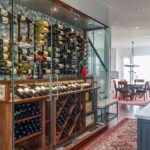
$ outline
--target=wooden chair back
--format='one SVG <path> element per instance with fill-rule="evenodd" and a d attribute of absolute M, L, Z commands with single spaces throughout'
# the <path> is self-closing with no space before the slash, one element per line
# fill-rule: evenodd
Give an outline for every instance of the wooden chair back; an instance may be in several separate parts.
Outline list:
<path fill-rule="evenodd" d="M 136 79 L 134 80 L 135 84 L 144 84 L 144 79 Z"/>
<path fill-rule="evenodd" d="M 118 88 L 126 88 L 127 86 L 127 81 L 118 81 Z"/>
<path fill-rule="evenodd" d="M 116 80 L 113 80 L 114 88 L 116 91 L 117 87 Z"/>

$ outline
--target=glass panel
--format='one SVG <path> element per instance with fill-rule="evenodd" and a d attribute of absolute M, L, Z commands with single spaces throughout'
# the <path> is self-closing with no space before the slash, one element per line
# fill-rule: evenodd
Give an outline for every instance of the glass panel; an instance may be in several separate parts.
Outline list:
<path fill-rule="evenodd" d="M 86 134 L 90 134 L 87 132 L 82 135 L 82 131 L 86 131 L 90 128 L 96 126 L 97 116 L 96 108 L 97 98 L 96 89 L 94 87 L 101 87 L 98 92 L 98 99 L 105 98 L 106 78 L 105 64 L 107 60 L 105 57 L 105 32 L 102 25 L 85 16 L 65 5 L 61 5 L 59 3 L 47 0 L 43 1 L 39 0 L 25 1 L 16 0 L 8 1 L 4 0 L 0 2 L 0 31 L 1 43 L 0 48 L 1 52 L 0 73 L 0 89 L 0 99 L 7 102 L 2 102 L 0 111 L 0 115 L 3 114 L 5 118 L 1 120 L 2 124 L 0 131 L 3 135 L 3 130 L 5 131 L 4 138 L 2 149 L 9 150 L 30 149 L 34 150 L 41 149 L 56 149 L 61 147 L 65 147 L 69 140 L 70 144 L 75 144 Z M 8 130 L 4 130 L 7 123 L 8 127 Z M 87 53 L 89 53 L 89 57 L 87 62 Z M 90 38 L 92 42 L 88 45 Z M 95 53 L 94 48 L 99 52 Z"/>
<path fill-rule="evenodd" d="M 15 118 L 15 149 L 30 149 L 34 150 L 41 149 L 52 149 L 52 136 L 51 131 L 52 127 L 52 109 L 53 111 L 52 102 L 51 90 L 52 74 L 52 37 L 52 24 L 53 20 L 51 16 L 51 10 L 52 2 L 48 1 L 49 0 L 43 1 L 26 1 L 14 0 L 15 2 L 14 8 L 16 22 L 14 34 L 15 34 L 17 40 L 16 48 L 18 59 L 16 59 L 15 66 L 18 72 L 15 76 L 17 80 L 15 86 L 15 100 L 19 99 L 23 100 L 17 103 L 19 104 L 15 104 L 15 113 L 19 114 Z"/>
<path fill-rule="evenodd" d="M 14 71 L 15 73 L 14 64 L 15 57 L 14 50 L 14 19 L 13 12 L 14 14 L 13 4 L 13 0 L 12 1 L 8 0 L 4 1 L 5 0 L 1 0 L 0 3 L 0 94 L 0 103 L 1 127 L 0 131 L 1 135 L 0 139 L 2 139 L 1 145 L 1 149 L 14 149 Z M 6 127 L 7 124 L 7 129 Z"/>
<path fill-rule="evenodd" d="M 92 45 L 89 45 L 88 62 L 88 73 L 89 75 L 92 74 L 94 75 L 94 78 L 97 85 L 95 86 L 99 87 L 97 86 L 101 87 L 98 92 L 98 95 L 99 99 L 102 99 L 106 97 L 106 91 L 107 81 L 106 83 L 107 77 L 107 73 L 105 69 L 107 69 L 107 63 L 106 65 L 107 60 L 106 55 L 107 52 L 105 46 L 105 32 L 107 32 L 103 29 L 99 29 L 101 30 L 93 30 L 88 32 L 88 36 L 92 43 L 97 53 L 97 56 L 96 54 L 91 46 Z"/>
<path fill-rule="evenodd" d="M 91 73 L 94 77 L 95 88 L 96 87 L 100 87 L 97 89 L 97 93 L 98 107 L 104 107 L 104 106 L 109 99 L 107 99 L 109 87 L 108 71 L 109 69 L 109 48 L 108 44 L 109 42 L 108 30 L 103 27 L 100 27 L 100 29 L 94 29 L 88 32 L 88 38 L 90 39 L 91 43 L 89 44 L 88 61 L 88 74 L 91 75 Z M 99 118 L 98 121 L 103 122 L 105 122 L 107 118 L 104 116 L 106 116 L 106 112 L 104 111 L 98 111 L 97 114 Z"/>

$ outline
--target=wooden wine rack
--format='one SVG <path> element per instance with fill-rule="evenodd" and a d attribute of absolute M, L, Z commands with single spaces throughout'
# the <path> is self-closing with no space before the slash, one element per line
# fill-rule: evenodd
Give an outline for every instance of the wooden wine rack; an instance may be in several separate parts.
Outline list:
<path fill-rule="evenodd" d="M 15 140 L 15 146 L 19 146 L 34 150 L 40 149 L 44 150 L 51 145 L 54 149 L 62 145 L 69 140 L 74 138 L 75 136 L 79 135 L 96 124 L 96 113 L 92 112 L 94 116 L 94 120 L 93 123 L 87 126 L 86 123 L 86 103 L 85 98 L 86 93 L 91 93 L 91 91 L 94 91 L 96 97 L 96 92 L 93 87 L 93 80 L 91 80 L 91 87 L 84 89 L 79 90 L 56 94 L 52 94 L 52 101 L 49 100 L 50 95 L 35 97 L 26 99 L 14 98 L 14 105 L 22 103 L 26 103 L 37 102 L 39 105 L 41 110 L 41 114 L 30 117 L 15 121 L 14 123 L 19 123 L 27 120 L 31 120 L 37 118 L 41 119 L 41 131 L 24 137 L 20 139 Z M 1 92 L 0 109 L 0 120 L 1 124 L 0 133 L 0 140 L 1 150 L 12 150 L 12 128 L 13 124 L 12 123 L 13 119 L 12 110 L 12 102 L 10 98 L 11 85 L 11 81 L 0 81 L 0 86 L 4 93 Z M 48 82 L 48 80 L 21 80 L 15 81 L 15 84 L 19 84 L 38 83 Z M 59 124 L 58 119 L 63 113 L 65 112 L 67 117 L 62 124 Z M 60 79 L 60 81 L 68 81 L 72 80 L 77 81 L 74 79 L 68 79 L 66 80 Z M 59 105 L 59 110 L 58 107 L 58 103 Z M 1 97 L 4 96 L 4 98 Z"/>
<path fill-rule="evenodd" d="M 67 96 L 64 97 L 64 102 L 63 107 L 62 105 L 60 112 L 59 110 L 58 114 L 56 110 L 57 115 L 56 113 L 56 121 L 55 119 L 56 125 L 56 129 L 60 130 L 59 133 L 59 134 L 56 138 L 56 143 L 62 143 L 67 139 L 73 136 L 75 131 L 76 131 L 77 122 L 78 120 L 78 125 L 82 126 L 80 127 L 80 131 L 84 125 L 84 122 L 81 121 L 84 120 L 82 116 L 82 115 L 84 112 L 83 107 L 82 109 L 83 104 L 81 100 L 82 100 L 82 98 L 83 94 L 79 93 L 76 94 L 74 94 Z M 65 112 L 68 113 L 68 117 L 67 118 L 63 124 L 63 125 L 60 126 L 57 120 L 60 115 L 61 115 L 61 111 L 65 108 L 65 106 L 68 101 L 70 101 L 73 103 L 70 105 L 69 112 Z M 64 130 L 67 126 L 70 119 L 73 123 L 69 128 L 68 130 L 67 128 L 67 131 Z M 66 136 L 65 138 L 63 137 L 62 136 L 63 133 L 67 135 Z M 59 102 L 62 97 L 61 97 L 55 102 Z M 73 113 L 75 113 L 73 118 L 71 117 Z M 78 112 L 74 112 L 77 111 L 78 108 Z"/>

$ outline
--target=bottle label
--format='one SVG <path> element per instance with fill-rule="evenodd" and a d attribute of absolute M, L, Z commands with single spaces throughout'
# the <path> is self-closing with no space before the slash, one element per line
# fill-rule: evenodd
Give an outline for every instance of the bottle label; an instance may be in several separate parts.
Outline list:
<path fill-rule="evenodd" d="M 55 53 L 55 57 L 60 57 L 60 54 L 59 53 Z"/>
<path fill-rule="evenodd" d="M 17 72 L 17 69 L 14 69 L 14 73 L 16 76 Z"/>
<path fill-rule="evenodd" d="M 8 45 L 9 44 L 9 40 L 5 39 L 3 39 L 3 43 L 4 45 Z"/>
<path fill-rule="evenodd" d="M 2 17 L 2 23 L 4 24 L 8 24 L 8 18 L 6 17 Z"/>
<path fill-rule="evenodd" d="M 40 88 L 43 90 L 47 89 L 43 86 Z"/>
<path fill-rule="evenodd" d="M 29 92 L 31 90 L 28 88 L 23 89 L 26 91 L 24 92 Z"/>
<path fill-rule="evenodd" d="M 26 49 L 22 49 L 22 53 L 25 54 L 27 54 L 28 50 Z"/>
<path fill-rule="evenodd" d="M 38 91 L 40 91 L 42 89 L 39 87 L 34 88 Z"/>
<path fill-rule="evenodd" d="M 6 46 L 3 47 L 3 52 L 8 52 L 8 47 Z"/>
<path fill-rule="evenodd" d="M 59 64 L 59 68 L 64 68 L 64 64 Z"/>
<path fill-rule="evenodd" d="M 47 56 L 48 56 L 48 52 L 46 51 L 44 51 L 44 55 Z"/>
<path fill-rule="evenodd" d="M 51 72 L 51 70 L 47 69 L 46 70 L 46 74 L 50 74 Z"/>
<path fill-rule="evenodd" d="M 55 51 L 58 52 L 60 52 L 60 48 L 56 47 Z"/>
<path fill-rule="evenodd" d="M 63 26 L 59 24 L 58 23 L 58 28 L 61 29 L 63 29 Z"/>
<path fill-rule="evenodd" d="M 8 54 L 3 54 L 4 59 L 8 59 Z"/>
<path fill-rule="evenodd" d="M 27 60 L 29 61 L 33 61 L 34 59 L 34 57 L 32 56 L 27 56 Z"/>
<path fill-rule="evenodd" d="M 28 74 L 32 74 L 32 69 L 28 69 Z"/>
<path fill-rule="evenodd" d="M 30 90 L 34 93 L 32 94 L 34 94 L 37 92 L 33 89 Z"/>
<path fill-rule="evenodd" d="M 47 59 L 47 61 L 51 61 L 51 57 L 46 57 Z"/>
<path fill-rule="evenodd" d="M 7 66 L 10 67 L 12 66 L 12 62 L 10 61 L 5 61 L 7 62 Z"/>
<path fill-rule="evenodd" d="M 60 70 L 55 70 L 55 73 L 58 74 L 60 73 Z"/>
<path fill-rule="evenodd" d="M 22 93 L 24 90 L 20 88 L 17 90 Z"/>
<path fill-rule="evenodd" d="M 26 16 L 21 16 L 20 20 L 21 18 L 21 21 L 26 21 Z"/>
<path fill-rule="evenodd" d="M 71 52 L 68 48 L 67 51 L 67 53 L 70 53 Z"/>

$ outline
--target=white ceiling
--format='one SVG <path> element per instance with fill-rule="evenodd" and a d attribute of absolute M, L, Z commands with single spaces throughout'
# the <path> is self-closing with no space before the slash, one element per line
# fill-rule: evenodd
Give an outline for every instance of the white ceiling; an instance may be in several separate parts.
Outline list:
<path fill-rule="evenodd" d="M 135 43 L 135 47 L 139 47 L 150 46 L 150 0 L 95 0 L 100 4 L 104 4 L 107 8 L 109 10 L 110 18 L 110 25 L 112 33 L 112 48 L 122 48 L 131 47 L 131 41 L 134 41 Z M 138 29 L 136 29 L 136 27 L 141 27 Z"/>

